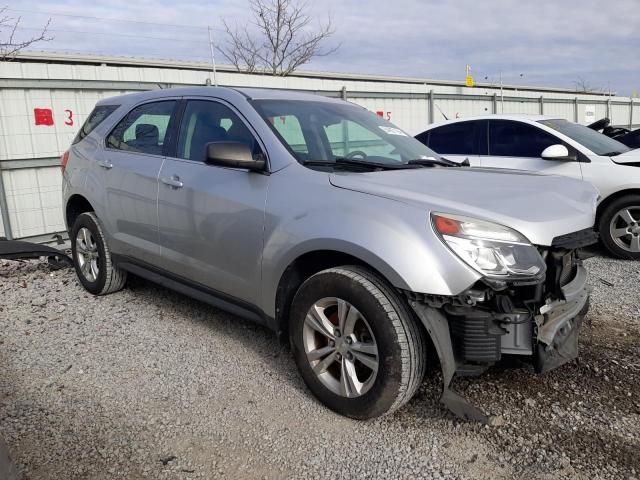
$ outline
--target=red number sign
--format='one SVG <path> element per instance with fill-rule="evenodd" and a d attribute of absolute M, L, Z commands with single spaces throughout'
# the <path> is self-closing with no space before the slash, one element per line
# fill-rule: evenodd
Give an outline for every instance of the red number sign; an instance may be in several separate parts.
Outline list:
<path fill-rule="evenodd" d="M 71 110 L 67 109 L 65 111 L 66 115 L 67 113 L 67 118 L 64 123 L 69 126 L 73 126 L 74 123 L 73 118 L 73 113 Z"/>

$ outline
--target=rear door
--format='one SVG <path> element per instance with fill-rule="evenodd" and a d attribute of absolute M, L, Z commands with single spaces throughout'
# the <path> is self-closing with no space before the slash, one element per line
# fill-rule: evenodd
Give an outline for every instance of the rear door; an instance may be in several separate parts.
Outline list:
<path fill-rule="evenodd" d="M 189 98 L 185 103 L 175 149 L 165 161 L 160 174 L 158 211 L 159 225 L 159 238 L 162 254 L 161 267 L 177 276 L 234 298 L 256 304 L 259 291 L 265 206 L 269 176 L 245 170 L 205 164 L 206 143 L 220 141 L 234 141 L 248 143 L 256 156 L 264 155 L 254 133 L 231 106 L 221 101 Z"/>
<path fill-rule="evenodd" d="M 478 166 L 482 165 L 482 155 L 486 155 L 487 148 L 486 144 L 487 138 L 487 124 L 486 120 L 470 120 L 447 124 L 431 129 L 416 136 L 419 141 L 446 158 L 459 163 L 468 159 L 471 166 Z"/>
<path fill-rule="evenodd" d="M 572 147 L 553 135 L 533 125 L 517 121 L 507 120 L 489 120 L 488 143 L 488 155 L 482 159 L 482 166 L 537 171 L 550 174 L 563 175 L 583 179 L 579 161 L 545 160 L 541 158 L 542 151 L 551 145 L 564 144 L 572 151 Z"/>
<path fill-rule="evenodd" d="M 98 162 L 98 169 L 102 171 L 102 187 L 105 191 L 105 213 L 101 218 L 111 236 L 110 243 L 112 250 L 117 253 L 150 263 L 156 262 L 159 258 L 157 211 L 158 177 L 164 158 L 164 151 L 169 139 L 170 126 L 178 103 L 177 99 L 162 100 L 137 105 L 121 120 L 107 136 L 104 149 Z"/>

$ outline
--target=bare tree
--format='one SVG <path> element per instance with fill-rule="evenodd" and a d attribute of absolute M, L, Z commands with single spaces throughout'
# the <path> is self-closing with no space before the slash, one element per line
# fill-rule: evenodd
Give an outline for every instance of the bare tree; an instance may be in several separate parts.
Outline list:
<path fill-rule="evenodd" d="M 28 47 L 35 43 L 42 41 L 50 41 L 52 38 L 46 35 L 51 19 L 49 19 L 36 36 L 17 40 L 16 34 L 21 20 L 21 17 L 13 18 L 7 15 L 7 7 L 0 7 L 0 61 L 6 61 L 10 60 L 23 49 Z M 6 30 L 8 33 L 4 33 Z"/>
<path fill-rule="evenodd" d="M 239 71 L 253 72 L 261 69 L 274 75 L 285 76 L 290 74 L 300 66 L 309 62 L 313 57 L 326 56 L 336 51 L 339 46 L 323 50 L 322 45 L 334 32 L 330 16 L 325 24 L 319 23 L 315 29 L 312 25 L 312 19 L 307 13 L 307 4 L 296 0 L 248 0 L 253 16 L 253 22 L 246 27 L 230 26 L 225 20 L 224 24 L 226 35 L 225 44 L 216 48 Z"/>
<path fill-rule="evenodd" d="M 603 90 L 598 87 L 594 87 L 591 83 L 584 78 L 578 75 L 577 79 L 573 82 L 575 86 L 577 92 L 584 93 L 589 93 L 600 92 Z"/>

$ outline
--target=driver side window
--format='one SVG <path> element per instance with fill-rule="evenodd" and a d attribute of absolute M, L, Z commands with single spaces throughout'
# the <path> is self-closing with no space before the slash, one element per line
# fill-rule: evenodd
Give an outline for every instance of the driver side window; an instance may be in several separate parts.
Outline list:
<path fill-rule="evenodd" d="M 229 108 L 221 103 L 205 100 L 188 100 L 182 119 L 178 141 L 177 157 L 197 161 L 204 161 L 206 156 L 206 144 L 213 142 L 239 142 L 247 144 L 255 157 L 261 154 L 261 150 L 257 141 L 241 119 Z"/>
<path fill-rule="evenodd" d="M 332 124 L 324 127 L 325 133 L 329 142 L 332 153 L 334 157 L 341 157 L 352 156 L 356 158 L 363 157 L 383 157 L 392 159 L 397 161 L 401 161 L 401 156 L 395 152 L 395 147 L 375 133 L 352 121 L 348 120 L 343 120 L 338 123 Z M 358 152 L 365 153 L 359 155 Z"/>

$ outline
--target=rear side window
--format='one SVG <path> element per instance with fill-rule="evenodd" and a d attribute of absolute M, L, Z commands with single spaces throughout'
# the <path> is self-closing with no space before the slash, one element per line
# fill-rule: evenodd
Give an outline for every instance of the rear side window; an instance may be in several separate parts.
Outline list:
<path fill-rule="evenodd" d="M 118 105 L 103 105 L 99 106 L 96 106 L 85 121 L 72 143 L 75 144 L 81 141 L 87 136 L 111 114 L 120 106 Z"/>
<path fill-rule="evenodd" d="M 552 145 L 564 143 L 561 140 L 546 132 L 541 129 L 528 124 L 514 121 L 504 120 L 491 120 L 489 123 L 489 155 L 494 156 L 526 157 L 535 158 L 540 157 L 543 150 Z"/>
<path fill-rule="evenodd" d="M 481 154 L 478 150 L 476 135 L 476 122 L 458 122 L 431 129 L 427 139 L 427 146 L 439 154 L 462 155 L 477 155 Z"/>
<path fill-rule="evenodd" d="M 171 100 L 144 104 L 135 108 L 120 121 L 107 138 L 107 147 L 120 150 L 158 155 L 162 155 L 169 124 L 177 103 L 175 100 Z"/>

